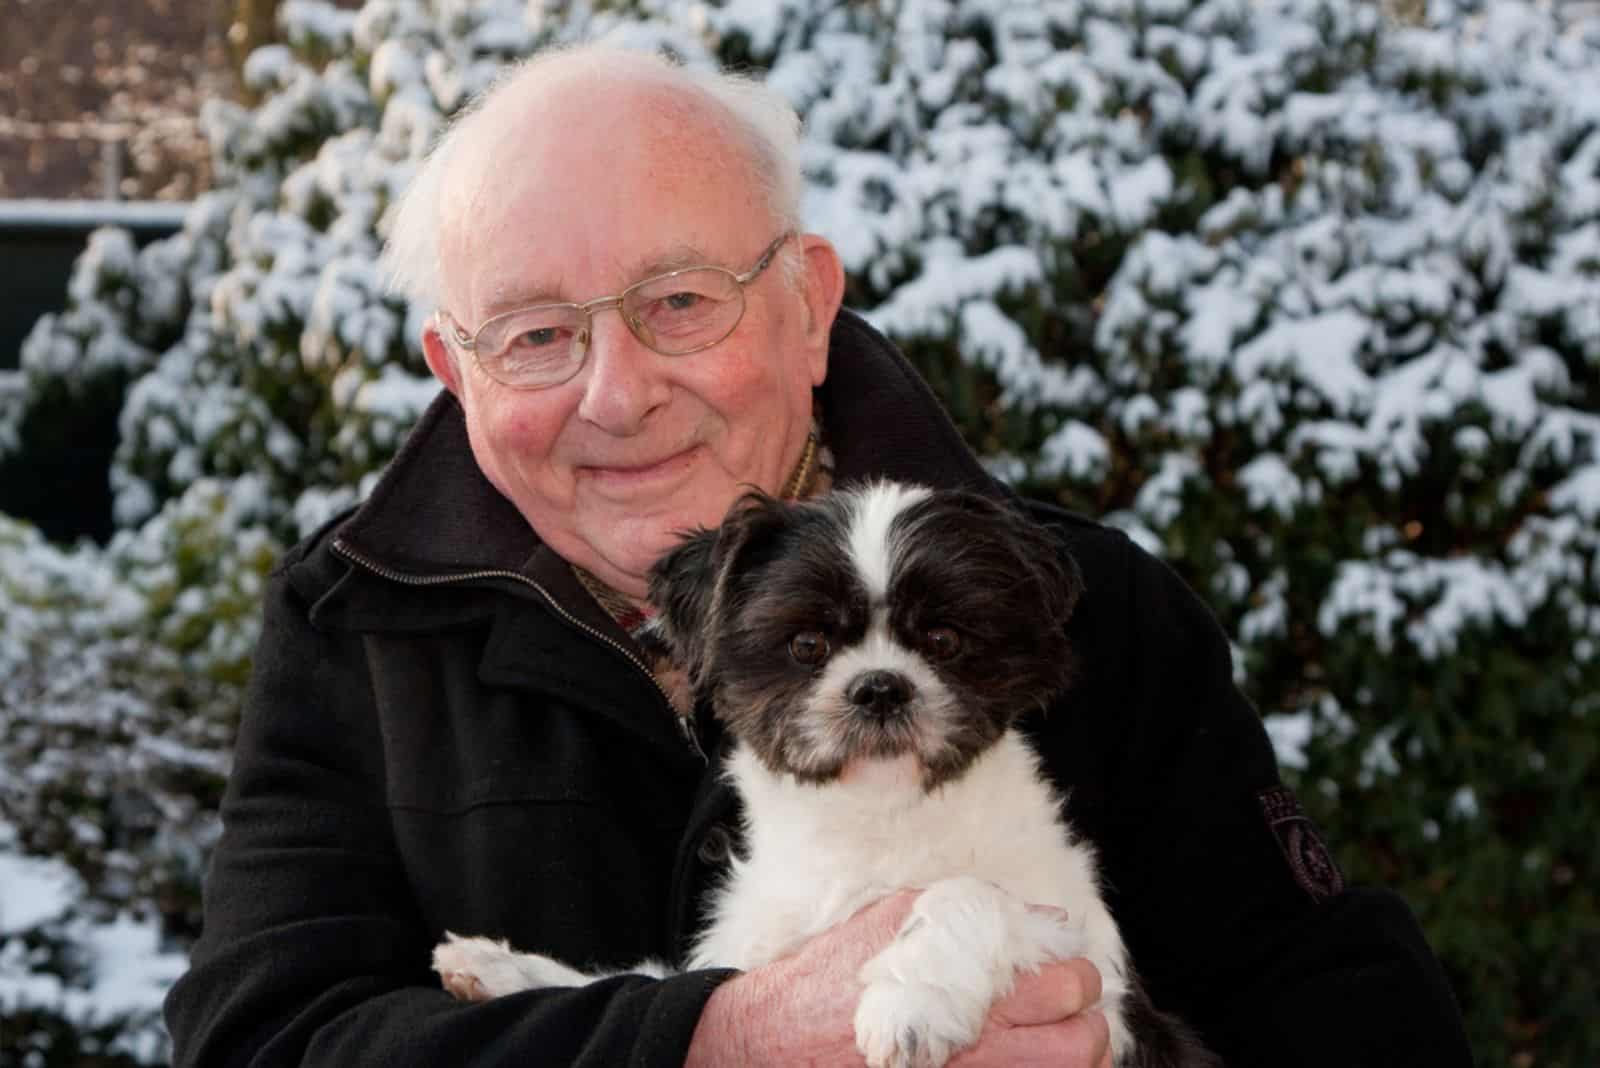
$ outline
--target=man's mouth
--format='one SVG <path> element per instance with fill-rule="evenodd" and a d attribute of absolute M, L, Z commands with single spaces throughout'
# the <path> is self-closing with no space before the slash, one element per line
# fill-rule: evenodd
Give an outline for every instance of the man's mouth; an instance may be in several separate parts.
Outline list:
<path fill-rule="evenodd" d="M 679 476 L 693 461 L 696 446 L 691 446 L 658 458 L 610 463 L 586 464 L 581 469 L 584 474 L 604 487 L 619 490 L 646 487 L 656 482 Z"/>

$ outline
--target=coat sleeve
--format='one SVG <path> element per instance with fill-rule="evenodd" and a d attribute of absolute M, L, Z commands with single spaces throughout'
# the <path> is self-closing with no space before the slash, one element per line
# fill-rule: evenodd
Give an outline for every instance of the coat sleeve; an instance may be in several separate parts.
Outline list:
<path fill-rule="evenodd" d="M 1069 792 L 1069 814 L 1100 847 L 1103 879 L 1134 963 L 1158 1005 L 1190 1021 L 1231 1068 L 1255 1066 L 1471 1065 L 1464 1029 L 1446 978 L 1405 902 L 1384 889 L 1349 889 L 1280 777 L 1259 715 L 1234 685 L 1230 649 L 1218 621 L 1174 573 L 1118 535 L 1086 524 L 1068 537 L 1089 586 L 1074 626 L 1082 685 L 1043 728 L 1051 761 Z"/>
<path fill-rule="evenodd" d="M 680 1065 L 705 1001 L 727 972 L 695 972 L 660 981 L 625 975 L 579 989 L 527 992 L 476 1004 L 458 1003 L 442 990 L 429 968 L 431 942 L 408 892 L 408 879 L 393 844 L 384 799 L 382 753 L 359 636 L 318 633 L 307 621 L 307 607 L 280 570 L 269 585 L 263 631 L 222 812 L 224 831 L 215 849 L 204 891 L 204 926 L 188 971 L 170 993 L 164 1009 L 178 1068 L 193 1066 L 359 1065 Z"/>

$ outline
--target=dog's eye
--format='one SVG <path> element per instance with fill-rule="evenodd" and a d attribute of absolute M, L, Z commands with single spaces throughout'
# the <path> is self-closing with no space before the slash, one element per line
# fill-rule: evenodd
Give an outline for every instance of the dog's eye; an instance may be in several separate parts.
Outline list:
<path fill-rule="evenodd" d="M 796 634 L 791 638 L 788 646 L 791 657 L 798 663 L 809 666 L 821 664 L 829 655 L 830 649 L 826 636 L 818 631 L 805 631 Z"/>
<path fill-rule="evenodd" d="M 947 627 L 933 627 L 924 632 L 924 644 L 929 655 L 940 660 L 950 659 L 960 653 L 962 644 L 960 636 L 954 629 Z"/>

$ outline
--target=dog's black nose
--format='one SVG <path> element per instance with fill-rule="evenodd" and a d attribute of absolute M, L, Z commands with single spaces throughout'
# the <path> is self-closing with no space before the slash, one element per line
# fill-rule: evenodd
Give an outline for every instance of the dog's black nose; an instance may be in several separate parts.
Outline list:
<path fill-rule="evenodd" d="M 897 711 L 910 700 L 912 693 L 911 683 L 900 673 L 884 670 L 873 670 L 860 675 L 851 682 L 846 692 L 847 699 L 854 705 L 877 716 L 882 717 Z"/>

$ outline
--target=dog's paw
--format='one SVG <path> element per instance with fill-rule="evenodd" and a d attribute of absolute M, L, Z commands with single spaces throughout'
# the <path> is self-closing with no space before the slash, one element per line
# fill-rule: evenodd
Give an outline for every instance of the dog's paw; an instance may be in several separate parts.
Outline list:
<path fill-rule="evenodd" d="M 864 965 L 859 975 L 864 987 L 854 1020 L 858 1049 L 873 1068 L 938 1068 L 956 1052 L 976 1041 L 993 1003 L 1011 990 L 1017 972 L 1035 970 L 1046 961 L 1076 955 L 1083 945 L 1081 925 L 1069 921 L 1059 910 L 1031 908 L 995 885 L 965 876 L 936 883 L 921 894 L 894 940 Z"/>
<path fill-rule="evenodd" d="M 887 981 L 870 984 L 861 995 L 854 1021 L 857 1048 L 870 1068 L 940 1068 L 955 1051 L 974 1042 L 984 1017 L 980 1011 L 974 1025 L 971 1012 L 962 1013 L 947 991 L 923 984 Z"/>
<path fill-rule="evenodd" d="M 549 987 L 583 985 L 591 978 L 548 957 L 517 952 L 506 942 L 480 937 L 462 937 L 446 931 L 446 940 L 435 947 L 433 954 L 433 968 L 440 976 L 444 988 L 460 1000 L 481 1001 L 525 990 Z"/>
<path fill-rule="evenodd" d="M 462 937 L 446 931 L 446 940 L 435 947 L 433 954 L 433 968 L 440 975 L 443 987 L 458 999 L 468 1001 L 482 1001 L 528 988 L 528 984 L 519 963 L 520 954 L 510 948 L 508 943 L 481 937 Z"/>

